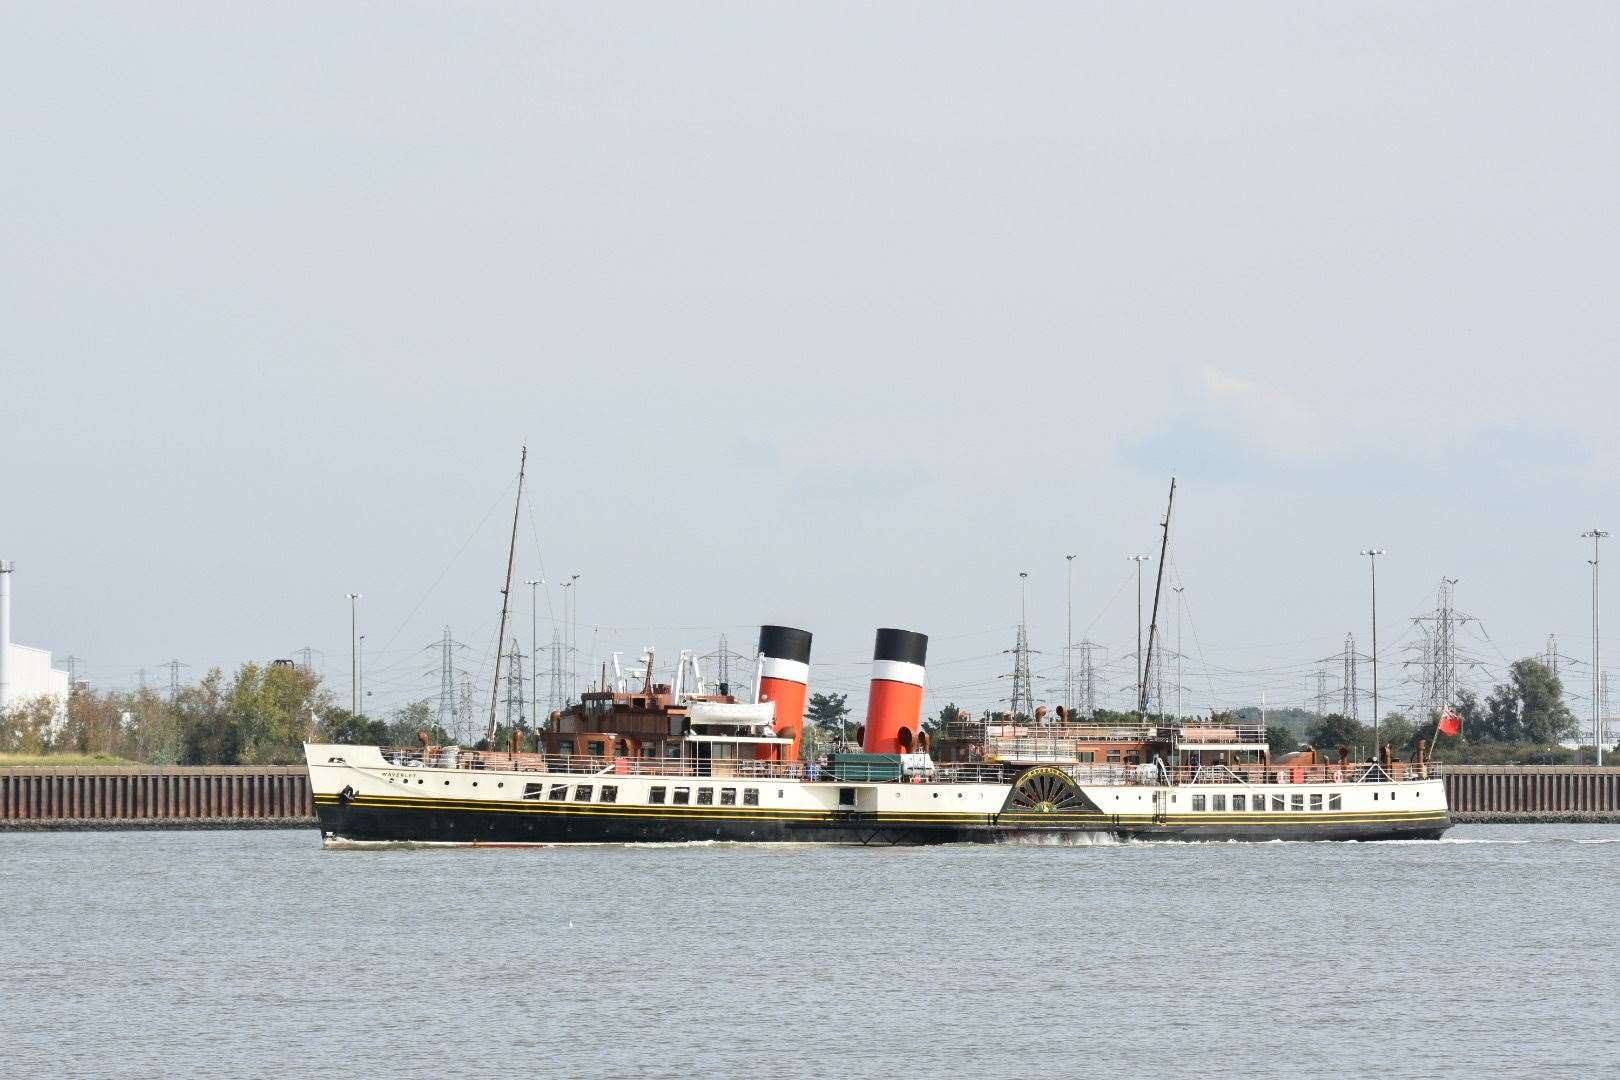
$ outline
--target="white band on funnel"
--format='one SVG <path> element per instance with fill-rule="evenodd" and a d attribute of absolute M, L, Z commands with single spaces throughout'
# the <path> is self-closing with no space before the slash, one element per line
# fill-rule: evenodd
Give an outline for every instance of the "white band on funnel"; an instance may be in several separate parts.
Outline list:
<path fill-rule="evenodd" d="M 924 686 L 925 667 L 919 665 L 901 661 L 887 660 L 873 660 L 872 681 L 884 680 L 911 684 L 920 687 Z"/>
<path fill-rule="evenodd" d="M 764 657 L 761 660 L 760 674 L 762 678 L 780 679 L 807 685 L 809 669 L 806 663 L 782 658 Z"/>

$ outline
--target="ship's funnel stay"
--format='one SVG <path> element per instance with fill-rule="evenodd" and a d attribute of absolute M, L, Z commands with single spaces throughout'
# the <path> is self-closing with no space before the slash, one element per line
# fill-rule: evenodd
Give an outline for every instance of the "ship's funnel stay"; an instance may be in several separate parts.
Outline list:
<path fill-rule="evenodd" d="M 789 760 L 799 760 L 808 689 L 809 662 L 812 636 L 809 632 L 784 626 L 766 625 L 761 627 L 758 648 L 761 657 L 758 701 L 774 703 L 774 728 L 779 737 L 793 739 L 785 757 Z M 760 756 L 771 756 L 763 751 Z"/>
<path fill-rule="evenodd" d="M 927 642 L 927 635 L 904 630 L 886 628 L 877 631 L 863 748 L 868 753 L 896 754 L 913 752 L 917 745 L 922 713 Z"/>

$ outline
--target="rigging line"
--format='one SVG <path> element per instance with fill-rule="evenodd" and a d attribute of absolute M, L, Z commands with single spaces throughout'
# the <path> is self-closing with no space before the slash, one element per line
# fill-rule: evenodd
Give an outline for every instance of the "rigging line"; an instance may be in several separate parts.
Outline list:
<path fill-rule="evenodd" d="M 439 574 L 384 645 L 383 650 L 386 652 L 440 584 L 455 563 L 471 544 L 495 510 L 504 500 L 507 493 L 517 481 L 513 480 L 504 485 L 471 533 L 467 537 L 461 546 L 441 570 Z"/>
<path fill-rule="evenodd" d="M 548 616 L 555 626 L 556 616 L 551 589 L 551 580 L 546 573 L 543 552 L 534 515 L 534 500 L 531 499 L 526 508 L 528 512 L 528 521 L 540 571 L 539 578 L 543 585 L 547 602 Z"/>
<path fill-rule="evenodd" d="M 1083 640 L 1088 637 L 1091 631 L 1106 614 L 1122 592 L 1129 586 L 1134 576 L 1134 571 L 1128 571 L 1115 591 L 1105 603 L 1103 607 L 1083 631 L 1081 636 Z"/>
<path fill-rule="evenodd" d="M 1195 620 L 1183 592 L 1181 603 L 1181 608 L 1186 617 L 1193 636 L 1200 663 L 1208 685 L 1212 714 L 1218 699 L 1214 683 L 1201 643 Z M 1182 580 L 1172 552 L 1171 559 L 1171 566 L 1179 585 Z"/>

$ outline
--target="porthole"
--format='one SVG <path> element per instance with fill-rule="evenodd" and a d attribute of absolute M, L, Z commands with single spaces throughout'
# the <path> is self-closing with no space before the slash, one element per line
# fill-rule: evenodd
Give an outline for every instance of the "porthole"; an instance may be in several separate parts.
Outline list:
<path fill-rule="evenodd" d="M 958 792 L 958 797 L 963 799 L 964 795 L 962 792 Z"/>
<path fill-rule="evenodd" d="M 932 797 L 936 799 L 940 796 L 938 792 L 934 792 L 933 794 L 932 792 Z"/>
<path fill-rule="evenodd" d="M 424 783 L 423 779 L 419 778 L 418 777 L 417 782 L 420 786 L 420 784 Z"/>
<path fill-rule="evenodd" d="M 474 780 L 471 784 L 471 786 L 476 788 L 478 786 L 478 782 Z"/>
<path fill-rule="evenodd" d="M 444 782 L 445 786 L 449 786 L 450 785 L 450 781 L 449 780 L 445 780 Z"/>
<path fill-rule="evenodd" d="M 504 788 L 504 782 L 498 782 L 497 786 L 499 787 L 497 788 Z"/>

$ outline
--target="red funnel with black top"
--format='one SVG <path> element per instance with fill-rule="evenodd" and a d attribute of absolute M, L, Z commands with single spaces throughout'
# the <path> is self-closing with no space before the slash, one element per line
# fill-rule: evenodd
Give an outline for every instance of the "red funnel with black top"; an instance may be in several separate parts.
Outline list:
<path fill-rule="evenodd" d="M 923 705 L 927 636 L 916 632 L 886 628 L 877 630 L 863 748 L 868 753 L 896 754 L 912 752 L 918 740 Z"/>
<path fill-rule="evenodd" d="M 808 667 L 812 638 L 809 632 L 784 626 L 764 625 L 760 631 L 758 650 L 760 657 L 759 701 L 772 701 L 775 706 L 774 727 L 778 736 L 793 739 L 786 760 L 799 760 L 808 689 Z M 774 756 L 773 748 L 762 745 L 756 757 L 769 758 Z"/>

